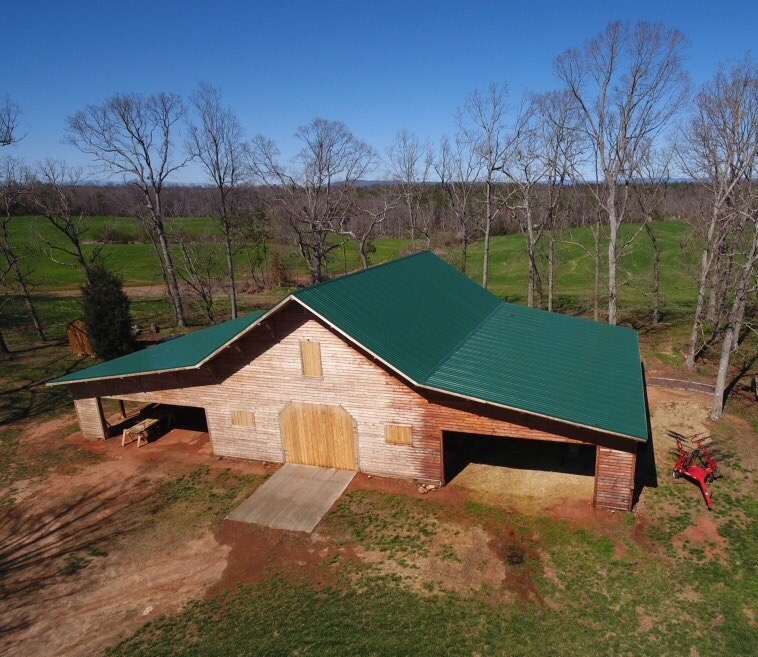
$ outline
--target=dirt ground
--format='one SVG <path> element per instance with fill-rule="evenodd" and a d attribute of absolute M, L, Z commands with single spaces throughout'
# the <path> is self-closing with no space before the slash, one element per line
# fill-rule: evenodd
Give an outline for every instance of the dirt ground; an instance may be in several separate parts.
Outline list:
<path fill-rule="evenodd" d="M 528 470 L 483 464 L 471 463 L 451 482 L 449 487 L 463 490 L 469 499 L 491 505 L 503 507 L 518 513 L 543 514 L 565 503 L 580 500 L 588 505 L 592 504 L 594 477 L 557 472 Z"/>
<path fill-rule="evenodd" d="M 84 442 L 76 432 L 65 440 L 97 454 L 101 459 L 72 473 L 54 472 L 43 478 L 17 482 L 0 494 L 0 565 L 0 656 L 72 656 L 97 654 L 157 616 L 177 611 L 189 600 L 209 596 L 240 583 L 257 581 L 281 573 L 306 576 L 317 585 L 336 583 L 342 563 L 377 565 L 391 573 L 404 576 L 419 590 L 453 590 L 463 593 L 494 586 L 502 599 L 534 600 L 537 593 L 529 579 L 505 584 L 504 560 L 512 557 L 514 538 L 453 521 L 441 537 L 435 537 L 427 553 L 405 568 L 377 553 L 332 541 L 318 529 L 313 535 L 295 534 L 230 522 L 202 523 L 175 531 L 165 522 L 144 526 L 134 509 L 154 492 L 158 482 L 201 466 L 251 475 L 271 474 L 277 465 L 213 457 L 207 434 L 177 429 L 159 440 L 137 450 L 135 443 L 122 448 L 118 437 L 102 442 Z M 514 513 L 546 514 L 581 524 L 605 522 L 607 514 L 591 508 L 593 477 L 469 464 L 449 486 L 422 496 L 413 482 L 357 475 L 349 490 L 367 489 L 423 498 L 437 505 L 460 508 L 468 499 L 503 507 Z M 666 473 L 669 460 L 667 430 L 691 433 L 707 430 L 708 397 L 694 393 L 650 388 L 649 397 L 658 473 Z M 42 446 L 53 437 L 72 430 L 72 415 L 44 424 L 26 424 L 21 439 Z M 676 540 L 719 540 L 717 529 L 705 518 Z M 550 579 L 551 566 L 537 544 L 531 545 L 527 536 L 519 545 Z M 106 551 L 88 549 L 104 540 Z M 639 512 L 644 514 L 644 492 Z"/>

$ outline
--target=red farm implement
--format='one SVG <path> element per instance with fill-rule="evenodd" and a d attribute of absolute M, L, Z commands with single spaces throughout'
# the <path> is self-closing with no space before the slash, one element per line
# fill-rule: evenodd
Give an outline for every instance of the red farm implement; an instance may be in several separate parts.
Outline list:
<path fill-rule="evenodd" d="M 719 464 L 719 459 L 710 436 L 706 435 L 697 435 L 688 437 L 669 430 L 669 434 L 676 442 L 674 453 L 677 458 L 673 468 L 673 478 L 684 477 L 698 484 L 701 490 L 709 511 L 713 509 L 712 496 L 708 488 L 708 484 L 714 481 Z"/>

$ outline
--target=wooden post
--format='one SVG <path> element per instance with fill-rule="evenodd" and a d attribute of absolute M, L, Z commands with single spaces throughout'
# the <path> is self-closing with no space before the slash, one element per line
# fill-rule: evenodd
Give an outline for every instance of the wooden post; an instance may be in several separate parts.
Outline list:
<path fill-rule="evenodd" d="M 123 400 L 119 399 L 118 401 L 120 414 L 121 415 L 121 419 L 126 419 L 126 414 L 125 405 Z"/>
<path fill-rule="evenodd" d="M 74 402 L 78 417 L 81 432 L 85 439 L 90 440 L 103 440 L 108 438 L 108 429 L 103 412 L 100 398 L 88 398 L 78 399 Z"/>

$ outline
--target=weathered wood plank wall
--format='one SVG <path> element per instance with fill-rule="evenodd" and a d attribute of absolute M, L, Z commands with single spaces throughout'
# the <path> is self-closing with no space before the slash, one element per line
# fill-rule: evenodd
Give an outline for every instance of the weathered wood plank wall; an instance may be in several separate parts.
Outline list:
<path fill-rule="evenodd" d="M 84 399 L 76 399 L 74 403 L 78 418 L 80 430 L 85 439 L 90 440 L 103 440 L 107 438 L 108 428 L 104 416 L 100 399 L 98 398 L 86 398 Z"/>
<path fill-rule="evenodd" d="M 595 482 L 595 505 L 604 508 L 623 510 L 631 510 L 633 500 L 636 462 L 636 453 L 611 449 L 606 447 L 599 446 L 597 450 L 597 456 Z"/>

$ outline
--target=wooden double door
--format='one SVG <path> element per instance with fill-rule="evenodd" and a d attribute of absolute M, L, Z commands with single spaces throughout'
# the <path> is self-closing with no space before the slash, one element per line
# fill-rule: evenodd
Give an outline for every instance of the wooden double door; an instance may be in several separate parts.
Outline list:
<path fill-rule="evenodd" d="M 355 423 L 351 415 L 342 406 L 301 402 L 290 402 L 280 413 L 280 429 L 287 462 L 349 470 L 358 470 L 357 445 Z"/>

